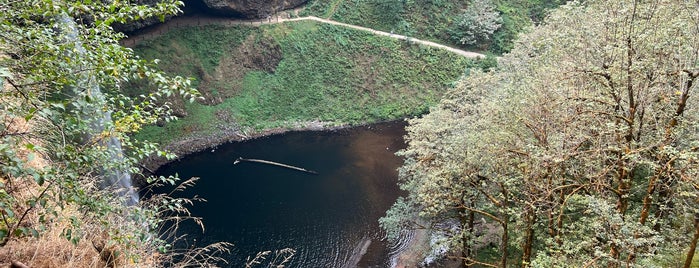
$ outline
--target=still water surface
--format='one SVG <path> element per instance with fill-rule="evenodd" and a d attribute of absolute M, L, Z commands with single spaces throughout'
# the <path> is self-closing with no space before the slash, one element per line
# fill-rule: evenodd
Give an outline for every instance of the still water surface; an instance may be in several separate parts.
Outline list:
<path fill-rule="evenodd" d="M 234 244 L 233 253 L 228 258 L 230 267 L 241 267 L 246 257 L 261 251 L 294 248 L 297 252 L 288 267 L 390 267 L 392 257 L 401 245 L 391 245 L 386 241 L 377 221 L 401 193 L 397 186 L 397 169 L 403 161 L 393 153 L 405 146 L 402 137 L 404 133 L 404 122 L 392 122 L 335 131 L 295 132 L 220 146 L 214 150 L 193 154 L 160 169 L 159 175 L 179 174 L 183 178 L 196 176 L 201 178 L 195 187 L 184 193 L 185 197 L 197 195 L 206 199 L 206 203 L 199 203 L 192 209 L 193 215 L 202 217 L 206 228 L 204 234 L 191 226 L 182 227 L 189 233 L 187 243 L 201 245 L 218 241 L 227 241 Z M 283 163 L 317 171 L 318 175 L 253 162 L 232 163 L 239 157 L 261 159 Z"/>

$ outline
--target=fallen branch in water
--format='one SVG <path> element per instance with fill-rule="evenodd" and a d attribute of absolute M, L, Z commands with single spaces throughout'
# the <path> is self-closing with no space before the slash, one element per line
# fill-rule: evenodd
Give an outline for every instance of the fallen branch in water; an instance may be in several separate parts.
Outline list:
<path fill-rule="evenodd" d="M 295 170 L 317 175 L 318 173 L 315 171 L 309 170 L 302 168 L 271 161 L 256 159 L 248 159 L 240 157 L 234 161 L 234 164 L 237 164 L 243 161 L 249 162 L 253 162 L 271 165 L 282 167 Z"/>

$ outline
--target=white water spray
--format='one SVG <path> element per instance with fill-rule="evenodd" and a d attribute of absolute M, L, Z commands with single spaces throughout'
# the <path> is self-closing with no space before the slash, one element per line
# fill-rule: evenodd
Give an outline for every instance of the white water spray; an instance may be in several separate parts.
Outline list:
<path fill-rule="evenodd" d="M 73 94 L 77 95 L 80 91 L 85 90 L 91 99 L 91 104 L 78 108 L 82 115 L 91 119 L 90 125 L 92 132 L 88 134 L 88 139 L 100 134 L 105 131 L 106 126 L 112 122 L 111 111 L 102 111 L 101 107 L 105 102 L 104 95 L 101 93 L 99 84 L 95 81 L 95 77 L 87 71 L 81 70 L 90 70 L 89 66 L 73 66 L 78 74 L 75 85 L 73 88 Z M 138 193 L 134 191 L 130 174 L 122 169 L 114 167 L 104 167 L 104 176 L 101 186 L 104 189 L 112 189 L 126 197 L 126 205 L 135 205 L 139 199 Z M 74 49 L 67 51 L 68 56 L 73 59 L 79 58 L 87 54 L 78 37 L 78 30 L 76 24 L 69 15 L 63 14 L 58 17 L 58 26 L 66 41 L 74 44 Z M 109 161 L 120 162 L 124 159 L 121 142 L 115 137 L 111 136 L 102 141 L 98 144 L 105 147 L 107 151 Z"/>

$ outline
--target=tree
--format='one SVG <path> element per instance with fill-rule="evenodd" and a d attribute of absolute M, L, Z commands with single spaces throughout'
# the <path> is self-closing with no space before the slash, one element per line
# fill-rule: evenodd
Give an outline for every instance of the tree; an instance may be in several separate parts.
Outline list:
<path fill-rule="evenodd" d="M 451 37 L 455 42 L 467 45 L 472 45 L 489 40 L 493 34 L 502 24 L 502 19 L 498 11 L 496 11 L 495 6 L 490 0 L 472 0 L 466 10 L 455 19 L 456 23 L 449 28 L 448 31 Z"/>
<path fill-rule="evenodd" d="M 190 80 L 180 77 L 169 77 L 155 68 L 157 62 L 147 62 L 134 55 L 131 49 L 120 46 L 118 42 L 125 35 L 112 30 L 112 24 L 152 17 L 162 17 L 178 13 L 182 2 L 174 0 L 162 1 L 152 6 L 131 4 L 127 1 L 98 2 L 86 1 L 9 1 L 0 2 L 0 108 L 0 241 L 0 246 L 31 236 L 39 236 L 56 222 L 70 222 L 62 231 L 64 237 L 76 244 L 83 238 L 97 239 L 107 237 L 101 247 L 117 244 L 122 256 L 136 262 L 142 258 L 137 251 L 149 247 L 166 250 L 166 242 L 152 237 L 163 219 L 157 216 L 163 208 L 185 213 L 181 206 L 188 200 L 167 199 L 135 206 L 125 206 L 124 197 L 99 186 L 112 169 L 138 174 L 137 162 L 150 154 L 170 155 L 160 150 L 156 144 L 131 140 L 129 134 L 162 118 L 171 118 L 167 105 L 160 105 L 158 99 L 164 96 L 177 95 L 190 99 L 197 97 L 198 92 L 190 87 Z M 154 91 L 130 99 L 120 91 L 122 84 L 132 80 L 145 80 Z M 110 145 L 111 141 L 118 141 L 123 150 Z M 97 230 L 85 227 L 89 223 L 97 225 Z M 159 180 L 172 182 L 175 178 L 161 178 Z"/>
<path fill-rule="evenodd" d="M 410 192 L 408 210 L 417 211 L 423 221 L 432 222 L 463 218 L 460 208 L 469 203 L 467 210 L 486 215 L 485 221 L 501 222 L 502 239 L 499 254 L 502 260 L 518 255 L 521 265 L 568 267 L 590 266 L 655 265 L 690 263 L 693 252 L 678 257 L 672 252 L 684 252 L 695 247 L 699 191 L 697 158 L 699 102 L 692 94 L 699 88 L 699 13 L 696 2 L 658 0 L 640 1 L 575 1 L 552 13 L 543 25 L 522 36 L 511 53 L 500 59 L 499 69 L 488 73 L 473 73 L 438 107 L 422 118 L 413 120 L 409 129 L 405 168 L 412 172 L 401 174 L 401 186 Z M 498 263 L 462 254 L 463 263 L 489 262 L 488 266 L 505 266 L 505 260 Z M 454 252 L 470 252 L 475 243 L 451 243 Z M 451 241 L 463 241 L 462 233 L 453 233 Z M 471 230 L 471 225 L 461 223 L 459 230 Z"/>
<path fill-rule="evenodd" d="M 409 23 L 403 19 L 406 12 L 410 7 L 414 5 L 415 0 L 383 0 L 371 2 L 372 6 L 372 13 L 381 21 L 388 25 L 392 25 L 397 26 L 396 30 L 400 30 L 406 26 L 404 25 L 409 25 Z M 408 34 L 406 33 L 400 32 L 403 34 Z"/>

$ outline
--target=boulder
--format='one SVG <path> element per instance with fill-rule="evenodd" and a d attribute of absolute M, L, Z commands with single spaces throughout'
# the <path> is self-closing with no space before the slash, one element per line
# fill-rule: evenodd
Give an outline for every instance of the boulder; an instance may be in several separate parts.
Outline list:
<path fill-rule="evenodd" d="M 120 23 L 116 23 L 112 25 L 114 30 L 120 32 L 132 33 L 149 26 L 157 24 L 163 22 L 159 18 L 151 17 L 152 18 L 144 19 L 140 20 L 130 21 L 124 24 Z M 164 20 L 168 20 L 173 16 L 167 16 Z"/>
<path fill-rule="evenodd" d="M 224 15 L 235 16 L 239 16 L 247 18 L 265 18 L 272 15 L 276 12 L 297 7 L 307 2 L 309 0 L 202 0 L 206 5 L 209 8 L 214 12 Z"/>

